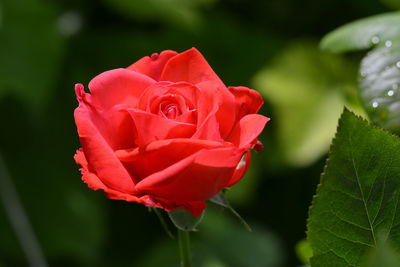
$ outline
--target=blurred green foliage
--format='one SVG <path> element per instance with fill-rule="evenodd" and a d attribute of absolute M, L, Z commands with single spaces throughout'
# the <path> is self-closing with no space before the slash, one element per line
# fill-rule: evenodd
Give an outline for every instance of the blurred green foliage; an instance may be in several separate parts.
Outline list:
<path fill-rule="evenodd" d="M 363 260 L 363 262 L 362 266 L 365 267 L 375 267 L 380 266 L 391 267 L 395 267 L 400 266 L 400 257 L 398 251 L 395 250 L 390 242 L 386 241 L 382 236 L 378 236 L 381 246 L 377 248 L 373 249 L 371 249 Z"/>
<path fill-rule="evenodd" d="M 204 219 L 198 227 L 199 232 L 192 232 L 193 262 L 194 266 L 208 267 L 213 265 L 222 267 L 235 266 L 281 266 L 284 261 L 284 256 L 281 247 L 281 243 L 277 236 L 261 225 L 254 224 L 254 231 L 250 233 L 233 217 L 229 215 L 229 211 L 225 210 L 211 203 L 205 213 Z M 177 248 L 177 240 L 165 239 L 156 245 L 152 251 L 143 256 L 141 260 L 137 266 L 149 267 L 152 266 L 176 266 L 179 261 L 179 256 L 176 252 Z"/>
<path fill-rule="evenodd" d="M 310 258 L 312 257 L 313 253 L 313 252 L 308 240 L 306 239 L 302 239 L 297 243 L 295 248 L 297 256 L 301 261 L 304 264 L 310 264 Z"/>
<path fill-rule="evenodd" d="M 342 92 L 357 90 L 354 77 L 357 73 L 354 64 L 337 57 L 318 51 L 317 46 L 304 42 L 294 43 L 280 54 L 276 56 L 270 64 L 255 76 L 254 87 L 259 89 L 266 100 L 270 102 L 276 112 L 275 116 L 279 149 L 288 163 L 297 166 L 307 166 L 326 153 L 336 130 L 337 120 L 346 101 L 345 96 Z"/>
<path fill-rule="evenodd" d="M 356 19 L 388 11 L 395 5 L 384 5 L 378 0 L 336 0 L 318 1 L 274 0 L 270 1 L 220 0 L 177 1 L 171 0 L 133 1 L 121 0 L 90 1 L 4 0 L 0 2 L 0 116 L 1 120 L 0 149 L 49 266 L 146 266 L 166 266 L 156 262 L 163 259 L 176 267 L 178 252 L 175 241 L 168 239 L 156 217 L 141 205 L 106 199 L 101 192 L 92 192 L 80 179 L 80 175 L 72 157 L 79 145 L 72 113 L 77 104 L 72 87 L 77 81 L 87 85 L 91 78 L 108 69 L 127 66 L 141 57 L 167 49 L 182 51 L 194 46 L 200 50 L 216 72 L 227 85 L 253 86 L 263 94 L 266 102 L 261 112 L 272 119 L 260 139 L 265 145 L 264 151 L 253 155 L 253 163 L 245 178 L 227 193 L 227 197 L 254 229 L 255 234 L 247 233 L 235 218 L 224 214 L 214 207 L 208 211 L 203 223 L 198 226 L 200 232 L 194 234 L 194 259 L 202 266 L 293 266 L 300 264 L 294 249 L 296 242 L 305 237 L 307 211 L 321 171 L 328 138 L 335 127 L 336 112 L 341 104 L 348 103 L 357 108 L 359 102 L 358 93 L 352 89 L 355 83 L 354 67 L 360 60 L 359 54 L 336 57 L 319 52 L 316 43 L 324 34 L 345 23 Z M 27 261 L 4 210 L 0 204 L 0 266 L 28 266 Z M 300 160 L 304 159 L 299 165 L 286 157 L 293 154 Z"/>

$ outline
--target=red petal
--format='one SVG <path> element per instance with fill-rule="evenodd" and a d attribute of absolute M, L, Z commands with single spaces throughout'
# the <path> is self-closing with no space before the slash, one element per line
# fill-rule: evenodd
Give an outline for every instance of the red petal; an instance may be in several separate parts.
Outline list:
<path fill-rule="evenodd" d="M 217 141 L 222 141 L 223 139 L 221 136 L 217 119 L 215 115 L 215 112 L 212 113 L 208 115 L 208 116 L 198 128 L 192 137 L 192 138 Z"/>
<path fill-rule="evenodd" d="M 193 106 L 197 103 L 198 95 L 200 94 L 199 89 L 195 86 L 184 82 L 176 83 L 162 82 L 158 82 L 152 86 L 148 87 L 139 99 L 138 106 L 139 109 L 149 111 L 149 106 L 151 105 L 151 101 L 155 98 L 169 94 L 174 94 L 182 96 L 186 101 L 188 106 Z"/>
<path fill-rule="evenodd" d="M 129 193 L 134 191 L 134 183 L 132 178 L 118 159 L 111 148 L 98 129 L 98 125 L 102 123 L 102 120 L 96 112 L 86 100 L 87 96 L 84 92 L 83 86 L 78 84 L 76 87 L 77 97 L 79 101 L 79 107 L 75 111 L 74 116 L 83 150 L 88 163 L 89 169 L 95 170 L 95 174 L 106 186 L 119 191 Z"/>
<path fill-rule="evenodd" d="M 140 147 L 128 150 L 121 150 L 115 151 L 118 157 L 133 176 L 138 178 L 140 180 L 156 172 L 161 171 L 178 162 L 196 153 L 202 149 L 212 149 L 221 147 L 232 146 L 232 144 L 222 142 L 218 142 L 206 140 L 190 139 L 185 138 L 181 139 L 160 140 L 153 142 L 144 147 Z"/>
<path fill-rule="evenodd" d="M 263 104 L 263 100 L 260 94 L 256 91 L 243 86 L 239 86 L 237 87 L 227 87 L 230 91 L 235 97 L 237 118 L 239 119 L 248 114 L 250 114 L 257 113 L 260 108 Z"/>
<path fill-rule="evenodd" d="M 164 68 L 165 65 L 170 59 L 178 54 L 177 52 L 169 50 L 165 50 L 167 51 L 160 52 L 162 53 L 159 55 L 155 53 L 150 57 L 148 56 L 144 57 L 128 67 L 126 69 L 138 72 L 146 75 L 157 81 L 159 80 L 161 73 Z"/>
<path fill-rule="evenodd" d="M 170 59 L 166 64 L 159 80 L 162 81 L 169 81 L 176 82 L 183 81 L 195 84 L 209 80 L 213 80 L 219 83 L 223 83 L 214 72 L 207 62 L 198 50 L 194 48 L 192 48 Z"/>
<path fill-rule="evenodd" d="M 108 109 L 117 104 L 127 104 L 131 106 L 136 106 L 140 96 L 147 87 L 156 82 L 154 80 L 140 73 L 123 69 L 116 69 L 114 70 L 106 71 L 92 79 L 89 84 L 89 88 L 92 94 L 92 98 L 93 102 L 105 109 Z"/>
<path fill-rule="evenodd" d="M 236 119 L 235 112 L 235 99 L 226 87 L 222 84 L 212 81 L 208 81 L 197 84 L 201 91 L 201 94 L 198 103 L 198 125 L 204 121 L 207 117 L 214 113 L 218 124 L 218 131 L 222 138 L 225 138 L 232 130 L 232 128 Z"/>
<path fill-rule="evenodd" d="M 203 201 L 210 198 L 227 186 L 244 151 L 243 149 L 231 148 L 217 148 L 209 150 L 201 150 L 195 154 L 182 160 L 161 171 L 148 176 L 137 184 L 136 188 L 139 192 L 169 199 L 173 201 Z"/>
<path fill-rule="evenodd" d="M 226 141 L 232 142 L 235 146 L 240 147 L 247 147 L 254 142 L 262 131 L 265 125 L 269 120 L 269 118 L 263 116 L 258 114 L 251 114 L 243 117 L 236 125 L 231 134 Z"/>
<path fill-rule="evenodd" d="M 196 130 L 196 126 L 192 124 L 171 120 L 158 115 L 153 114 L 133 109 L 127 109 L 133 120 L 137 131 L 138 137 L 137 145 L 143 146 L 157 140 L 177 138 L 188 138 L 192 136 Z"/>
<path fill-rule="evenodd" d="M 105 185 L 94 173 L 90 172 L 88 164 L 82 149 L 79 149 L 75 155 L 74 158 L 77 164 L 81 165 L 82 167 L 80 170 L 82 174 L 82 179 L 88 186 L 90 188 L 94 190 L 99 190 L 99 189 L 103 190 L 107 197 L 114 199 L 125 200 L 125 201 L 142 203 L 148 206 L 150 205 L 156 207 L 163 208 L 159 204 L 152 202 L 149 196 L 145 196 L 137 197 L 137 196 L 121 192 L 110 188 Z"/>

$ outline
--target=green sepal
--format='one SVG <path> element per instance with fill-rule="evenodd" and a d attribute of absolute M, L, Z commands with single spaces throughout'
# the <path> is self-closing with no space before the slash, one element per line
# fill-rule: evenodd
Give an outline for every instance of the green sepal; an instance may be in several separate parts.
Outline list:
<path fill-rule="evenodd" d="M 181 230 L 186 231 L 197 231 L 196 227 L 198 226 L 198 225 L 202 220 L 204 216 L 205 210 L 202 212 L 200 216 L 194 217 L 191 213 L 186 211 L 187 210 L 179 209 L 181 210 L 176 210 L 169 212 L 168 211 L 168 215 L 171 220 L 176 227 Z"/>

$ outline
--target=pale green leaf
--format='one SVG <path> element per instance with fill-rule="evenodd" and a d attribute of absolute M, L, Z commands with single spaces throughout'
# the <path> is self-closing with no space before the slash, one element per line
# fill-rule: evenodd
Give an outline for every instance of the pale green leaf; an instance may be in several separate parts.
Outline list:
<path fill-rule="evenodd" d="M 392 246 L 392 245 L 387 242 L 383 241 L 385 240 L 379 240 L 383 243 L 377 248 L 371 249 L 369 253 L 368 252 L 363 262 L 362 267 L 378 267 L 382 266 L 387 267 L 399 267 L 400 265 L 400 253 L 395 251 Z"/>
<path fill-rule="evenodd" d="M 361 19 L 342 26 L 326 35 L 322 40 L 320 44 L 321 49 L 333 52 L 344 52 L 353 50 L 357 50 L 369 48 L 380 43 L 384 43 L 389 40 L 392 40 L 400 36 L 400 12 L 392 12 Z"/>
<path fill-rule="evenodd" d="M 360 94 L 364 107 L 372 121 L 378 125 L 393 132 L 400 132 L 400 73 L 400 38 L 386 44 L 375 48 L 361 61 L 360 72 L 361 76 L 359 80 Z"/>
<path fill-rule="evenodd" d="M 328 151 L 331 140 L 335 132 L 338 118 L 346 102 L 352 104 L 352 109 L 358 109 L 357 89 L 355 83 L 356 65 L 337 56 L 329 55 L 319 51 L 314 44 L 300 43 L 291 46 L 284 50 L 282 54 L 278 55 L 274 61 L 256 75 L 253 87 L 260 91 L 266 101 L 272 105 L 274 112 L 271 122 L 277 129 L 277 136 L 279 143 L 279 151 L 284 154 L 284 159 L 290 164 L 296 166 L 304 166 L 312 163 Z"/>

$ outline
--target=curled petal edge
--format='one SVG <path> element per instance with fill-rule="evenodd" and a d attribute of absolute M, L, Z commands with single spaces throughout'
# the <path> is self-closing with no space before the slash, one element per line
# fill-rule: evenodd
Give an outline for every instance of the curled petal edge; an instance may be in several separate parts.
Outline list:
<path fill-rule="evenodd" d="M 103 190 L 106 196 L 111 199 L 119 200 L 123 200 L 129 202 L 134 202 L 157 208 L 165 209 L 168 212 L 179 209 L 184 209 L 188 212 L 191 212 L 193 216 L 200 216 L 203 211 L 206 207 L 206 203 L 203 201 L 196 201 L 182 202 L 176 201 L 172 202 L 162 198 L 145 195 L 137 196 L 125 193 L 112 189 L 108 187 L 94 174 L 90 172 L 88 168 L 88 164 L 82 149 L 81 147 L 74 156 L 75 162 L 81 166 L 80 171 L 82 175 L 82 179 L 88 186 L 90 188 L 94 190 Z"/>

